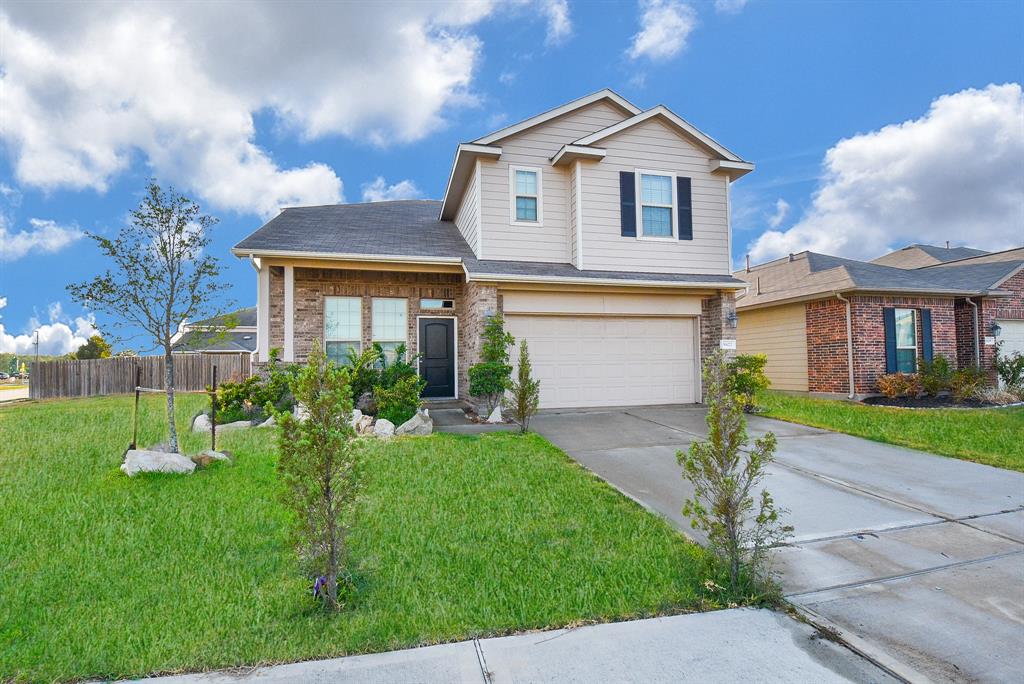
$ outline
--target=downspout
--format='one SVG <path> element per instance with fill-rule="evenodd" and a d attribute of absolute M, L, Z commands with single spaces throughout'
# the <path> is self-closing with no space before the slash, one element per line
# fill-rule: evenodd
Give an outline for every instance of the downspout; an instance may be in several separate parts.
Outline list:
<path fill-rule="evenodd" d="M 971 305 L 973 309 L 973 317 L 974 339 L 975 364 L 979 369 L 981 366 L 980 351 L 980 338 L 978 305 L 969 298 L 966 298 L 967 303 Z"/>
<path fill-rule="evenodd" d="M 848 376 L 849 388 L 848 399 L 855 399 L 855 378 L 853 361 L 854 361 L 852 330 L 852 317 L 851 302 L 842 296 L 839 292 L 834 292 L 835 296 L 846 305 L 846 321 L 848 368 Z"/>

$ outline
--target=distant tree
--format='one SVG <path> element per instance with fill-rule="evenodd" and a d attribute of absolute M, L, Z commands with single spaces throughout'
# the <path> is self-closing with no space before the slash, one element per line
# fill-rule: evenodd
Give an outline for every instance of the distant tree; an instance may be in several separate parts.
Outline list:
<path fill-rule="evenodd" d="M 540 382 L 532 376 L 532 365 L 530 360 L 527 341 L 523 339 L 520 344 L 520 353 L 516 378 L 511 381 L 510 394 L 510 407 L 515 418 L 520 425 L 521 432 L 526 433 L 529 428 L 529 421 L 539 408 L 539 398 Z"/>
<path fill-rule="evenodd" d="M 73 356 L 78 359 L 98 359 L 111 357 L 111 346 L 104 340 L 102 336 L 97 334 L 90 337 L 88 341 L 77 349 Z"/>
<path fill-rule="evenodd" d="M 171 341 L 181 320 L 213 317 L 225 312 L 218 306 L 219 294 L 230 286 L 218 282 L 220 267 L 217 259 L 208 254 L 209 232 L 217 220 L 203 213 L 197 203 L 171 189 L 165 191 L 154 181 L 150 181 L 145 195 L 137 208 L 131 212 L 131 222 L 112 239 L 96 234 L 86 233 L 113 263 L 112 268 L 88 281 L 69 285 L 67 289 L 73 299 L 92 309 L 111 315 L 114 319 L 113 327 L 123 330 L 142 329 L 153 342 L 151 349 L 162 349 L 164 357 L 169 446 L 172 451 L 178 452 L 178 441 L 174 418 L 174 378 Z"/>

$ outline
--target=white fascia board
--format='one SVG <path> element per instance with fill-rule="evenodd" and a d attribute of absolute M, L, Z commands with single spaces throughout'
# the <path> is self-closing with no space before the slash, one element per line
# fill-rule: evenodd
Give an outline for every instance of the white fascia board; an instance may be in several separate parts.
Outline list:
<path fill-rule="evenodd" d="M 237 248 L 232 248 L 231 253 L 239 257 L 264 258 L 289 258 L 349 261 L 395 262 L 421 264 L 461 264 L 461 257 L 441 257 L 347 253 L 298 251 L 282 250 L 241 250 Z"/>
<path fill-rule="evenodd" d="M 659 105 L 637 115 L 577 140 L 572 144 L 579 145 L 591 145 L 659 115 L 679 129 L 715 152 L 725 159 L 734 162 L 743 162 L 741 158 L 676 114 L 663 105 Z"/>
<path fill-rule="evenodd" d="M 755 166 L 752 162 L 738 162 L 722 160 L 712 160 L 710 163 L 710 170 L 712 173 L 721 172 L 729 177 L 730 180 L 735 180 L 754 170 Z"/>
<path fill-rule="evenodd" d="M 468 179 L 468 175 L 475 166 L 475 162 L 481 158 L 498 159 L 502 153 L 502 148 L 472 143 L 462 143 L 458 146 L 453 162 L 445 192 L 439 217 L 440 220 L 453 220 L 457 207 L 457 201 Z"/>
<path fill-rule="evenodd" d="M 606 150 L 602 148 L 587 147 L 574 144 L 567 144 L 562 146 L 558 152 L 550 159 L 552 165 L 557 166 L 561 163 L 570 163 L 580 159 L 594 160 L 599 161 L 605 158 L 606 154 Z"/>
<path fill-rule="evenodd" d="M 749 286 L 746 284 L 715 282 L 691 282 L 615 279 L 611 278 L 596 278 L 553 276 L 543 276 L 504 274 L 490 274 L 482 273 L 470 274 L 467 269 L 467 280 L 472 281 L 503 282 L 522 282 L 546 284 L 610 285 L 616 285 L 628 287 L 668 287 L 684 289 L 717 289 L 744 290 Z"/>
<path fill-rule="evenodd" d="M 575 100 L 489 134 L 473 141 L 478 144 L 486 145 L 518 133 L 601 100 L 607 99 L 634 115 L 639 114 L 642 110 L 610 89 L 602 89 L 602 90 Z"/>

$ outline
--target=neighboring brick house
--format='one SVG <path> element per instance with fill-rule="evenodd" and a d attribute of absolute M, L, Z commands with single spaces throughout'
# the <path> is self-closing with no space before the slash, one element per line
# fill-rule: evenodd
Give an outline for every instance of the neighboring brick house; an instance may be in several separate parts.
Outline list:
<path fill-rule="evenodd" d="M 867 263 L 807 251 L 734 273 L 751 284 L 748 292 L 737 301 L 739 352 L 767 354 L 767 372 L 775 388 L 833 395 L 861 396 L 875 393 L 878 376 L 895 371 L 914 372 L 920 361 L 944 355 L 954 366 L 979 365 L 993 374 L 995 343 L 1002 340 L 1004 353 L 1024 352 L 1024 247 L 990 254 L 976 249 L 912 245 Z"/>
<path fill-rule="evenodd" d="M 514 337 L 528 341 L 544 407 L 562 407 L 696 402 L 701 399 L 700 362 L 735 334 L 735 294 L 747 285 L 730 274 L 729 188 L 732 182 L 754 168 L 663 106 L 643 110 L 605 89 L 457 147 L 443 201 L 421 200 L 288 208 L 234 247 L 233 254 L 250 260 L 258 274 L 257 359 L 265 362 L 271 348 L 280 348 L 285 361 L 303 361 L 316 341 L 336 360 L 378 341 L 390 350 L 402 343 L 418 354 L 427 397 L 468 399 L 468 368 L 480 359 L 480 332 L 487 317 L 501 310 Z"/>

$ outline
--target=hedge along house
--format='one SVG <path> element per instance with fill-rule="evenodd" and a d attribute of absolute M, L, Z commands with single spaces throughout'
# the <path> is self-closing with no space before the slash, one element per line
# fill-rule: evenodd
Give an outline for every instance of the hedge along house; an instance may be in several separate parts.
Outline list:
<path fill-rule="evenodd" d="M 701 360 L 735 336 L 734 295 L 747 285 L 730 274 L 729 190 L 731 183 L 754 167 L 663 106 L 644 110 L 605 89 L 457 147 L 442 202 L 422 200 L 289 208 L 235 246 L 232 253 L 250 260 L 258 275 L 257 354 L 261 362 L 278 346 L 285 361 L 304 361 L 315 339 L 324 342 L 329 357 L 343 362 L 348 349 L 359 350 L 377 341 L 390 350 L 403 343 L 419 354 L 426 397 L 468 399 L 468 367 L 479 360 L 480 331 L 487 317 L 501 310 L 514 337 L 528 340 L 544 408 L 699 402 Z"/>
<path fill-rule="evenodd" d="M 737 301 L 739 353 L 763 353 L 768 356 L 767 373 L 776 389 L 856 397 L 875 393 L 878 376 L 894 372 L 916 372 L 919 361 L 944 355 L 955 368 L 977 364 L 994 375 L 995 344 L 1002 340 L 1004 353 L 1024 352 L 1024 248 L 992 253 L 969 249 L 913 245 L 865 263 L 806 251 L 736 272 L 751 288 Z"/>

